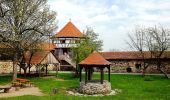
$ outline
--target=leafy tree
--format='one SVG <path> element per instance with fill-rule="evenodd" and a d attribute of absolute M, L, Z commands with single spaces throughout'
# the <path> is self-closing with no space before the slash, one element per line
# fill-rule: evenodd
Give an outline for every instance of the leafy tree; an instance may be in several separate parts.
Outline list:
<path fill-rule="evenodd" d="M 90 54 L 94 51 L 101 51 L 102 49 L 102 44 L 103 42 L 98 38 L 98 34 L 93 31 L 93 29 L 88 27 L 85 33 L 85 38 L 79 43 L 77 47 L 72 48 L 73 56 L 73 61 L 76 62 L 76 73 L 78 73 L 79 67 L 78 68 L 78 63 L 83 60 Z"/>
<path fill-rule="evenodd" d="M 130 43 L 129 41 L 128 44 L 133 48 L 140 52 L 140 56 L 142 57 L 142 60 L 144 64 L 143 74 L 144 74 L 147 67 L 149 67 L 150 64 L 152 64 L 156 65 L 158 70 L 162 72 L 167 78 L 169 78 L 168 74 L 166 72 L 165 68 L 167 64 L 167 63 L 164 62 L 163 59 L 166 58 L 167 54 L 168 54 L 167 51 L 169 50 L 170 46 L 170 30 L 168 29 L 166 29 L 160 26 L 159 27 L 155 26 L 156 27 L 139 28 L 136 28 L 135 34 L 129 34 Z M 150 60 L 149 61 L 144 58 L 149 57 Z"/>
<path fill-rule="evenodd" d="M 56 27 L 55 23 L 55 19 L 56 13 L 50 10 L 46 3 L 47 3 L 47 0 L 0 0 L 0 42 L 4 44 L 12 46 L 13 50 L 13 54 L 14 54 L 13 58 L 14 66 L 13 70 L 14 70 L 13 76 L 13 80 L 15 80 L 17 76 L 17 64 L 20 63 L 22 57 L 25 51 L 32 50 L 35 46 L 36 45 L 40 43 L 46 39 L 46 36 L 54 31 Z"/>

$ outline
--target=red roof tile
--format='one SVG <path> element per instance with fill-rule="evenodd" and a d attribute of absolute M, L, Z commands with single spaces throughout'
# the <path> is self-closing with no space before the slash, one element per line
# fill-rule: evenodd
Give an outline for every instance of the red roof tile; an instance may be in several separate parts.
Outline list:
<path fill-rule="evenodd" d="M 106 59 L 137 59 L 138 57 L 138 56 L 136 56 L 140 54 L 137 52 L 101 52 L 101 55 Z M 139 56 L 139 57 L 140 57 L 141 56 Z"/>
<path fill-rule="evenodd" d="M 42 43 L 41 45 L 40 43 L 40 48 L 44 50 L 50 51 L 55 49 L 56 48 L 58 47 L 54 44 L 52 43 Z"/>
<path fill-rule="evenodd" d="M 37 64 L 41 63 L 42 60 L 46 57 L 48 53 L 51 53 L 46 51 L 41 52 L 43 51 L 34 53 L 31 59 L 30 64 Z M 30 52 L 25 53 L 25 57 L 24 55 L 26 63 L 29 63 L 30 56 L 31 56 Z"/>
<path fill-rule="evenodd" d="M 142 59 L 142 56 L 140 52 L 136 51 L 131 51 L 127 52 L 101 52 L 101 54 L 104 58 L 108 60 L 111 59 Z M 145 51 L 144 54 L 144 58 L 146 59 L 150 59 L 151 57 L 151 56 L 150 52 Z M 163 56 L 161 57 L 164 58 L 169 58 L 170 56 L 170 52 L 164 52 Z"/>
<path fill-rule="evenodd" d="M 98 52 L 94 52 L 91 54 L 84 60 L 79 63 L 81 65 L 110 65 L 111 63 L 103 58 Z"/>
<path fill-rule="evenodd" d="M 77 28 L 72 22 L 68 22 L 64 27 L 64 28 L 59 31 L 55 36 L 52 37 L 55 38 L 62 38 L 69 37 L 74 38 L 72 37 L 80 38 L 84 37 L 84 34 L 79 31 L 79 29 L 77 29 Z"/>

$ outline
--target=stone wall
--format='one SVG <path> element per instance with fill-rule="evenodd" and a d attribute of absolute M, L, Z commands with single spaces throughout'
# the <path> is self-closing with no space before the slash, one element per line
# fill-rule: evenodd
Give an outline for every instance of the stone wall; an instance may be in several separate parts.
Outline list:
<path fill-rule="evenodd" d="M 104 80 L 102 85 L 100 82 L 101 81 L 92 81 L 86 83 L 86 85 L 84 81 L 80 82 L 80 85 L 79 92 L 83 94 L 93 95 L 94 94 L 107 94 L 111 92 L 111 86 L 110 82 L 109 82 L 105 80 Z"/>
<path fill-rule="evenodd" d="M 116 60 L 114 61 L 109 61 L 112 63 L 111 68 L 111 72 L 116 73 L 126 73 L 127 71 L 128 66 L 130 69 L 131 67 L 132 72 L 130 73 L 141 73 L 143 68 L 141 65 L 141 68 L 137 68 L 136 65 L 137 64 L 141 64 L 141 61 L 129 60 L 130 61 L 126 60 Z M 156 65 L 151 65 L 147 68 L 146 72 L 149 73 L 160 73 L 160 71 L 158 71 Z M 170 65 L 167 65 L 164 70 L 166 70 L 167 73 L 170 73 Z M 107 71 L 107 69 L 104 70 Z"/>
<path fill-rule="evenodd" d="M 12 73 L 13 71 L 13 62 L 11 61 L 0 61 L 0 74 L 8 73 Z M 55 66 L 51 64 L 48 65 L 48 70 L 55 70 Z M 36 71 L 36 66 L 32 66 L 31 69 L 31 71 Z M 18 70 L 19 73 L 20 68 L 18 67 L 17 71 Z M 25 71 L 21 70 L 22 73 Z M 28 73 L 28 68 L 27 71 Z"/>
<path fill-rule="evenodd" d="M 0 64 L 0 74 L 7 73 L 11 73 L 13 70 L 13 62 L 9 61 L 1 61 Z"/>

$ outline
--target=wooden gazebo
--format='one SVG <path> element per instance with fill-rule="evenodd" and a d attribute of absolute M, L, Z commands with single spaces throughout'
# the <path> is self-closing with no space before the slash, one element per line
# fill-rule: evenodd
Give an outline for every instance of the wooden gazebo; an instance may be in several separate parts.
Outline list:
<path fill-rule="evenodd" d="M 100 54 L 101 53 L 95 52 L 94 52 L 91 54 L 84 60 L 79 63 L 80 67 L 80 83 L 82 79 L 82 70 L 84 67 L 85 71 L 85 83 L 87 83 L 87 82 L 92 80 L 92 72 L 94 67 L 99 68 L 101 73 L 101 77 L 100 80 L 101 84 L 103 84 L 104 76 L 104 68 L 106 67 L 108 70 L 108 80 L 110 83 L 110 67 L 111 63 L 103 58 Z"/>

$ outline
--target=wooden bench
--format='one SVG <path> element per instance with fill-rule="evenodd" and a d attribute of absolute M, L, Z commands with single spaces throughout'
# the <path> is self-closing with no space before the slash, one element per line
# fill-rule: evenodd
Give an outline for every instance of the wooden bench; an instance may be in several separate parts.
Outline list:
<path fill-rule="evenodd" d="M 4 90 L 4 93 L 8 93 L 11 88 L 11 86 L 0 86 L 0 90 Z"/>

